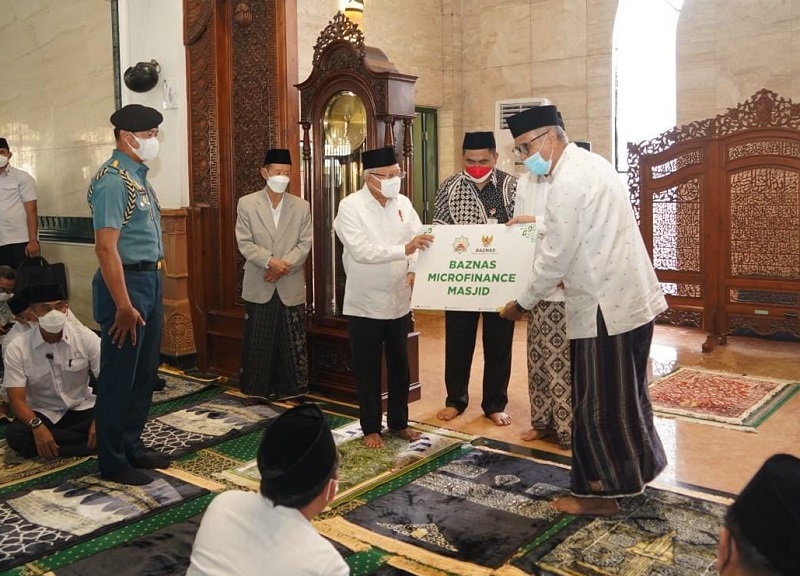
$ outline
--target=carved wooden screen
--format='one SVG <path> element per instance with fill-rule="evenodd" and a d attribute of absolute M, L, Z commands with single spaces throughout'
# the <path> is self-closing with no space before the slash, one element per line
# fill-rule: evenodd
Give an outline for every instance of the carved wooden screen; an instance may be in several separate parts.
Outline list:
<path fill-rule="evenodd" d="M 190 294 L 199 368 L 238 378 L 243 322 L 243 307 L 241 299 L 242 259 L 235 242 L 234 230 L 238 197 L 264 187 L 258 172 L 267 148 L 277 146 L 299 150 L 297 90 L 292 86 L 296 81 L 296 2 L 292 0 L 184 0 L 184 35 L 188 84 L 190 157 L 189 258 Z M 299 158 L 295 158 L 294 181 L 299 181 Z"/>
<path fill-rule="evenodd" d="M 670 323 L 701 327 L 710 333 L 703 350 L 709 350 L 731 333 L 800 338 L 800 125 L 800 106 L 763 89 L 747 101 L 719 116 L 672 129 L 652 140 L 629 147 L 629 179 L 631 198 L 643 235 L 670 306 L 659 320 Z"/>

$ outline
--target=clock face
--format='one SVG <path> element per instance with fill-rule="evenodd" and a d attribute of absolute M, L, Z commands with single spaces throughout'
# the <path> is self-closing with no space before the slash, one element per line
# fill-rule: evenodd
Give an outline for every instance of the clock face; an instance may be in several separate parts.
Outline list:
<path fill-rule="evenodd" d="M 326 155 L 348 155 L 359 148 L 364 142 L 366 137 L 366 110 L 362 101 L 357 95 L 349 91 L 341 91 L 332 95 L 325 108 L 323 122 L 325 137 Z"/>

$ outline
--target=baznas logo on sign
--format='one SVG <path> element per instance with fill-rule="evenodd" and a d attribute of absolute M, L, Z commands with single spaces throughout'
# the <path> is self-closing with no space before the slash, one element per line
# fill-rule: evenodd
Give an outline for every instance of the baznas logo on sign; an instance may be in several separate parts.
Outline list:
<path fill-rule="evenodd" d="M 460 254 L 466 252 L 469 246 L 469 241 L 467 237 L 462 236 L 458 237 L 454 240 L 453 247 L 455 252 Z"/>
<path fill-rule="evenodd" d="M 488 247 L 492 244 L 493 240 L 493 236 L 487 235 L 481 237 L 481 240 L 484 247 Z"/>

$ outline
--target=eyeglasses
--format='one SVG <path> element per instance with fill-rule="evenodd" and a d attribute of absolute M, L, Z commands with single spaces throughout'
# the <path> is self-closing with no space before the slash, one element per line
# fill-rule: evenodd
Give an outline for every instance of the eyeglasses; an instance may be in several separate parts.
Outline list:
<path fill-rule="evenodd" d="M 397 178 L 404 179 L 407 175 L 403 172 L 398 172 L 400 173 L 390 174 L 386 175 L 386 174 L 371 173 L 371 175 L 377 179 L 377 180 L 382 181 L 393 178 Z"/>
<path fill-rule="evenodd" d="M 529 154 L 529 146 L 534 142 L 540 138 L 546 136 L 549 132 L 549 130 L 531 139 L 527 143 L 516 146 L 512 149 L 513 154 L 517 159 L 521 159 Z"/>

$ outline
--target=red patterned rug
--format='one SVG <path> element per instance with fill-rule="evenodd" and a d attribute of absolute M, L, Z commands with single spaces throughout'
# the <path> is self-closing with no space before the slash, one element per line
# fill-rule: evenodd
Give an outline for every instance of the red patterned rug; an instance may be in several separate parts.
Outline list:
<path fill-rule="evenodd" d="M 650 394 L 654 410 L 657 415 L 678 418 L 742 430 L 753 431 L 793 395 L 800 388 L 799 384 L 793 382 L 714 371 L 698 368 L 680 368 L 675 371 L 652 382 L 650 386 Z"/>

